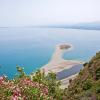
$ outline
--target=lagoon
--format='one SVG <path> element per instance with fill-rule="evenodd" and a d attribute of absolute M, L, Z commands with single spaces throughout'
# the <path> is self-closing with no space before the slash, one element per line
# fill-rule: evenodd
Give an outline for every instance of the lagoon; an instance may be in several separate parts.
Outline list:
<path fill-rule="evenodd" d="M 72 60 L 76 60 L 87 61 L 98 51 L 100 51 L 100 31 L 96 30 L 83 30 L 73 29 L 55 28 L 0 28 L 0 75 L 6 74 L 9 78 L 11 78 L 17 73 L 16 69 L 16 65 L 18 65 L 24 67 L 26 73 L 28 74 L 38 69 L 49 62 L 55 49 L 55 46 L 60 43 L 69 43 L 73 45 L 74 47 L 74 49 L 70 51 L 64 53 L 63 58 L 65 59 Z"/>

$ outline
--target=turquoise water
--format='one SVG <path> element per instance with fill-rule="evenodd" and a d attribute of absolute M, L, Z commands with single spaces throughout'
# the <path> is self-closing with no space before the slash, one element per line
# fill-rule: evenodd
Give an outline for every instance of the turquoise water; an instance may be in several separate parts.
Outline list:
<path fill-rule="evenodd" d="M 63 57 L 65 58 L 63 59 L 73 59 L 78 60 L 87 61 L 98 51 L 100 51 L 100 31 L 92 30 L 78 30 L 72 29 L 54 28 L 0 28 L 0 75 L 6 74 L 9 78 L 11 78 L 17 73 L 16 70 L 16 65 L 18 65 L 24 67 L 26 73 L 28 74 L 36 70 L 45 64 L 49 61 L 55 48 L 55 45 L 61 43 L 66 43 L 64 42 L 71 43 L 74 47 L 74 49 L 65 53 Z"/>

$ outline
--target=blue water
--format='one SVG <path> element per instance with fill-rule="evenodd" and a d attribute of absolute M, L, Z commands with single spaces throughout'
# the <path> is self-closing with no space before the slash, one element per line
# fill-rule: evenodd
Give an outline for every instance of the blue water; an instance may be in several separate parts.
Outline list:
<path fill-rule="evenodd" d="M 24 67 L 26 73 L 28 74 L 36 70 L 45 64 L 49 61 L 55 48 L 55 45 L 61 43 L 65 42 L 70 43 L 74 46 L 74 49 L 71 51 L 65 53 L 63 57 L 65 58 L 63 59 L 73 59 L 78 60 L 87 61 L 98 51 L 100 51 L 100 31 L 92 30 L 78 30 L 72 29 L 54 28 L 0 28 L 0 75 L 6 74 L 9 78 L 11 78 L 17 73 L 16 69 L 16 65 L 18 65 Z"/>
<path fill-rule="evenodd" d="M 63 71 L 57 73 L 57 79 L 60 80 L 61 80 L 72 75 L 74 75 L 80 71 L 83 67 L 83 65 L 81 64 L 77 64 L 79 65 L 74 65 L 72 68 L 63 70 Z"/>

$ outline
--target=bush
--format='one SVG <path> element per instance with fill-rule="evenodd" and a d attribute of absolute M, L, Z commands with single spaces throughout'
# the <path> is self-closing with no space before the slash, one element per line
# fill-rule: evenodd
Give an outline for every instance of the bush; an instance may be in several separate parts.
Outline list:
<path fill-rule="evenodd" d="M 90 80 L 86 80 L 86 82 L 84 82 L 83 86 L 83 90 L 89 90 L 92 86 L 92 84 Z"/>
<path fill-rule="evenodd" d="M 34 75 L 30 75 L 33 77 L 29 77 L 31 76 L 25 74 L 24 70 L 18 66 L 17 67 L 17 71 L 20 73 L 12 80 L 7 80 L 4 76 L 0 77 L 0 100 L 62 100 L 62 96 L 63 92 L 60 88 L 60 83 L 56 78 L 56 74 L 54 73 L 50 73 L 47 75 L 45 75 L 44 71 L 42 71 L 38 70 Z"/>
<path fill-rule="evenodd" d="M 100 79 L 100 66 L 96 71 L 96 78 L 97 80 Z"/>

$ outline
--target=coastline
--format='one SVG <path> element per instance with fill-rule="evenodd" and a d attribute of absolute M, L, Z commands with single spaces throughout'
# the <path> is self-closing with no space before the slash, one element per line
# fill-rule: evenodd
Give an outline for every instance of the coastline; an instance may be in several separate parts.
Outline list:
<path fill-rule="evenodd" d="M 73 45 L 65 43 L 61 44 L 56 45 L 55 51 L 54 52 L 51 58 L 51 59 L 48 64 L 44 65 L 41 69 L 42 70 L 44 70 L 46 74 L 50 72 L 52 72 L 57 73 L 62 71 L 66 69 L 70 69 L 72 67 L 76 65 L 84 63 L 82 61 L 72 60 L 66 60 L 62 58 L 64 57 L 62 57 L 64 52 L 67 52 L 73 49 Z M 61 46 L 63 47 L 65 48 L 61 48 Z"/>
<path fill-rule="evenodd" d="M 55 50 L 51 58 L 51 59 L 48 64 L 44 65 L 41 69 L 42 70 L 44 70 L 46 75 L 47 74 L 50 72 L 52 72 L 56 73 L 57 77 L 58 75 L 58 73 L 62 73 L 64 74 L 60 74 L 60 76 L 59 78 L 58 76 L 58 81 L 59 79 L 61 76 L 63 76 L 63 77 L 69 73 L 66 72 L 69 72 L 67 70 L 74 68 L 76 69 L 75 65 L 76 66 L 81 65 L 84 63 L 82 61 L 74 60 L 66 60 L 62 58 L 64 57 L 62 57 L 65 51 L 66 52 L 67 52 L 73 49 L 73 45 L 69 44 L 67 44 L 63 43 L 65 44 L 60 44 L 56 46 Z M 78 71 L 77 73 L 70 74 L 70 75 L 62 79 L 60 79 L 61 85 L 61 87 L 59 88 L 63 89 L 67 88 L 69 84 L 69 80 L 72 79 L 72 80 L 78 75 Z M 63 49 L 59 48 L 63 45 L 67 48 Z M 62 72 L 65 71 L 66 73 L 64 73 Z"/>
<path fill-rule="evenodd" d="M 64 79 L 60 80 L 61 84 L 60 88 L 63 89 L 67 88 L 69 84 L 69 80 L 72 79 L 72 80 L 76 78 L 74 77 L 77 77 L 78 73 L 75 74 L 70 76 Z"/>

